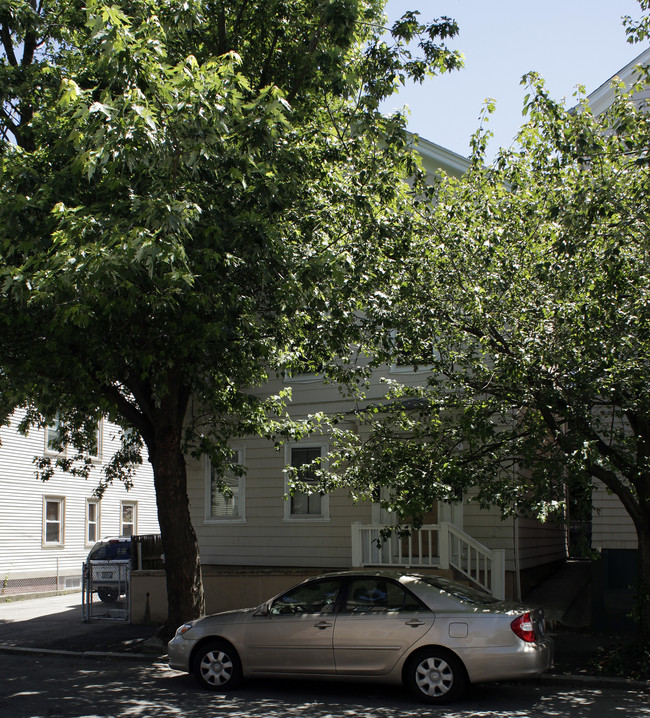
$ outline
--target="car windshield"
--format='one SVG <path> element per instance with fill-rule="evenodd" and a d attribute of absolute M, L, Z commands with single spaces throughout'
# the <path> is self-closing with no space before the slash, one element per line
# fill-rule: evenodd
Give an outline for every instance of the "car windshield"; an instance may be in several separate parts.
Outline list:
<path fill-rule="evenodd" d="M 113 541 L 111 542 L 103 543 L 96 546 L 92 549 L 89 556 L 89 560 L 128 560 L 130 557 L 130 541 Z"/>
<path fill-rule="evenodd" d="M 420 576 L 421 580 L 433 587 L 437 589 L 442 590 L 467 603 L 478 605 L 489 604 L 498 602 L 498 600 L 484 591 L 460 584 L 443 578 L 432 576 Z"/>

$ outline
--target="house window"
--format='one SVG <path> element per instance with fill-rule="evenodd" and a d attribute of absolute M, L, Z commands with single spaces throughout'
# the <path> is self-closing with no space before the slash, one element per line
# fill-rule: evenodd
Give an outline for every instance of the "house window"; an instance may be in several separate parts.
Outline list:
<path fill-rule="evenodd" d="M 65 499 L 61 497 L 44 497 L 43 504 L 43 544 L 49 546 L 62 546 L 64 542 Z"/>
<path fill-rule="evenodd" d="M 97 430 L 95 434 L 93 444 L 90 448 L 89 453 L 90 458 L 95 461 L 100 461 L 102 457 L 103 433 L 103 424 L 101 420 L 98 424 Z"/>
<path fill-rule="evenodd" d="M 60 446 L 61 434 L 61 424 L 58 414 L 54 419 L 51 424 L 45 427 L 45 450 L 46 454 L 60 454 L 64 452 L 64 448 Z"/>
<path fill-rule="evenodd" d="M 86 544 L 90 545 L 99 540 L 100 532 L 100 507 L 99 500 L 93 499 L 88 499 L 86 505 Z"/>
<path fill-rule="evenodd" d="M 327 520 L 329 516 L 329 503 L 327 495 L 323 495 L 317 491 L 309 492 L 291 492 L 287 482 L 287 492 L 289 496 L 285 509 L 285 519 L 298 520 L 312 520 L 316 519 Z M 288 447 L 287 463 L 292 467 L 299 468 L 298 477 L 301 481 L 316 483 L 316 479 L 313 468 L 308 466 L 326 453 L 326 445 L 303 445 Z"/>
<path fill-rule="evenodd" d="M 121 502 L 121 509 L 120 534 L 122 536 L 131 536 L 137 533 L 137 503 L 131 502 Z"/>
<path fill-rule="evenodd" d="M 61 422 L 58 413 L 51 424 L 45 427 L 45 450 L 46 454 L 65 454 L 65 447 L 60 446 L 62 431 Z M 93 439 L 93 443 L 88 450 L 89 457 L 94 461 L 100 461 L 102 454 L 102 445 L 103 433 L 102 422 L 100 421 Z"/>
<path fill-rule="evenodd" d="M 245 520 L 245 476 L 239 474 L 231 469 L 224 474 L 220 472 L 208 462 L 208 473 L 209 509 L 208 520 Z M 233 464 L 244 465 L 243 448 L 233 449 Z M 227 490 L 222 490 L 224 483 Z"/>

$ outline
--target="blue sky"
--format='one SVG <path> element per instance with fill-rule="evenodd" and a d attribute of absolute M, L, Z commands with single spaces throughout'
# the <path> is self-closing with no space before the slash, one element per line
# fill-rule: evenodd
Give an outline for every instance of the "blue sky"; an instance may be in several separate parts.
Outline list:
<path fill-rule="evenodd" d="M 444 15 L 457 19 L 461 33 L 449 44 L 465 55 L 465 68 L 451 74 L 430 79 L 423 84 L 408 86 L 384 105 L 386 110 L 407 105 L 410 109 L 409 130 L 460 154 L 468 155 L 469 138 L 479 125 L 478 120 L 485 98 L 494 98 L 498 105 L 489 125 L 495 135 L 488 154 L 494 154 L 499 146 L 509 146 L 522 120 L 521 112 L 525 90 L 519 83 L 525 73 L 534 69 L 543 76 L 553 97 L 564 98 L 571 104 L 576 85 L 583 84 L 590 93 L 643 51 L 647 45 L 627 43 L 621 19 L 626 14 L 638 19 L 642 12 L 636 0 L 483 0 L 387 0 L 386 11 L 391 21 L 407 10 L 420 10 L 422 19 L 433 19 Z"/>

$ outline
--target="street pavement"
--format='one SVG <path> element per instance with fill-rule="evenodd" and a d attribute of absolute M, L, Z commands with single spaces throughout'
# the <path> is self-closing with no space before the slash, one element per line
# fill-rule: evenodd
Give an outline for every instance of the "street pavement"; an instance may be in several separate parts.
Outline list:
<path fill-rule="evenodd" d="M 303 715 L 318 718 L 341 716 L 388 718 L 404 715 L 415 716 L 434 715 L 446 718 L 467 717 L 481 718 L 569 716 L 575 718 L 608 716 L 650 718 L 650 684 L 594 677 L 585 674 L 589 656 L 598 647 L 602 637 L 570 631 L 556 632 L 556 670 L 538 680 L 475 686 L 463 700 L 448 707 L 432 709 L 415 702 L 400 688 L 285 681 L 251 681 L 243 690 L 230 694 L 211 694 L 199 689 L 192 677 L 169 669 L 164 655 L 166 647 L 155 639 L 156 626 L 133 626 L 125 622 L 109 621 L 82 622 L 81 597 L 79 593 L 0 604 L 0 714 L 1 718 L 105 716 L 225 716 L 247 718 Z"/>
<path fill-rule="evenodd" d="M 579 718 L 650 718 L 650 703 L 648 694 L 638 689 L 602 688 L 575 685 L 559 686 L 533 681 L 517 683 L 483 684 L 474 687 L 460 700 L 448 706 L 430 706 L 418 702 L 401 688 L 381 685 L 259 680 L 247 682 L 240 690 L 227 693 L 203 691 L 191 676 L 171 670 L 164 662 L 43 654 L 0 654 L 0 717 L 5 718 L 93 718 L 111 716 L 149 718 L 330 718 Z"/>

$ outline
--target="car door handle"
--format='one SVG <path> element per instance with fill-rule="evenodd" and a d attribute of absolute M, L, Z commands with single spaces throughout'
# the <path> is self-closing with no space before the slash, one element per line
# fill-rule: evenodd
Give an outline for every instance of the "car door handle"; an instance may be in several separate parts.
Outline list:
<path fill-rule="evenodd" d="M 323 630 L 332 626 L 333 624 L 329 622 L 325 621 L 321 621 L 313 625 L 317 628 L 320 630 Z"/>
<path fill-rule="evenodd" d="M 426 622 L 422 620 L 416 619 L 409 619 L 411 620 L 405 622 L 407 626 L 414 627 L 418 627 L 424 625 L 425 625 Z"/>

